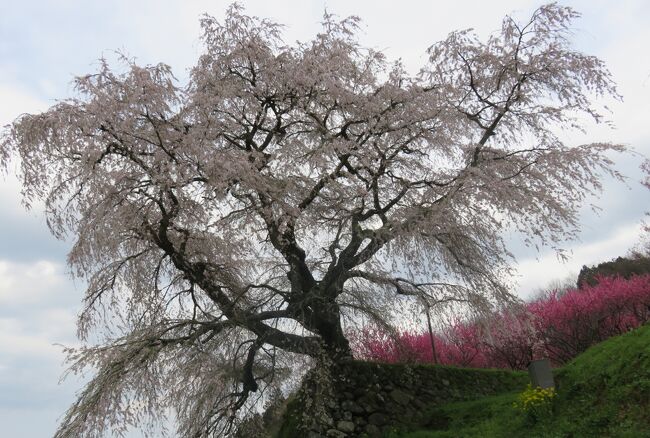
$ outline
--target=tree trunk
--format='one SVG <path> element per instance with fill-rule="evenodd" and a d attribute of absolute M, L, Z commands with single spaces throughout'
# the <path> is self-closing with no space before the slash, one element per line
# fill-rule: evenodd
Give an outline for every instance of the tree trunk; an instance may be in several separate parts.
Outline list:
<path fill-rule="evenodd" d="M 313 322 L 317 332 L 323 340 L 323 345 L 326 355 L 335 362 L 340 362 L 340 361 L 352 358 L 352 352 L 348 341 L 344 334 L 341 324 L 340 309 L 337 303 L 333 301 L 314 309 L 314 320 Z"/>

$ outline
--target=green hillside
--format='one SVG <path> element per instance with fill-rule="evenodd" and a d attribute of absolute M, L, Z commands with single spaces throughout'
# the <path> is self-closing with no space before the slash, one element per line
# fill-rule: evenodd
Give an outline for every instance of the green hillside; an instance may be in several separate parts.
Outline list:
<path fill-rule="evenodd" d="M 540 419 L 533 418 L 516 405 L 529 377 L 520 371 L 466 369 L 426 365 L 386 365 L 360 362 L 352 364 L 356 374 L 348 383 L 349 387 L 338 392 L 354 391 L 381 399 L 387 418 L 392 411 L 402 409 L 395 417 L 398 421 L 386 423 L 372 434 L 361 430 L 347 436 L 424 438 L 527 437 L 567 438 L 608 437 L 650 438 L 650 324 L 623 335 L 612 338 L 589 349 L 564 367 L 554 371 L 558 391 L 551 405 L 549 414 Z M 292 438 L 305 435 L 296 431 L 295 427 L 303 406 L 294 396 L 283 416 L 276 424 L 266 424 L 264 436 L 272 436 Z M 411 403 L 397 406 L 385 392 L 391 389 L 393 384 L 411 396 Z M 382 406 L 373 406 L 370 412 Z M 384 388 L 377 382 L 384 382 Z"/>
<path fill-rule="evenodd" d="M 558 386 L 557 395 L 552 404 L 552 414 L 543 420 L 534 420 L 512 404 L 518 401 L 518 392 L 513 392 L 484 397 L 471 401 L 453 402 L 427 411 L 419 431 L 392 435 L 410 438 L 513 437 L 628 437 L 633 438 L 650 437 L 650 326 L 646 326 L 621 336 L 612 338 L 591 348 L 555 373 Z"/>

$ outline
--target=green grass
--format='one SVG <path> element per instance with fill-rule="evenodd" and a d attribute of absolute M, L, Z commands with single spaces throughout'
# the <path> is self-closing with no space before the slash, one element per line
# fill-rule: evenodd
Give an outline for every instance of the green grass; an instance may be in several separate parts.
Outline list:
<path fill-rule="evenodd" d="M 608 437 L 635 438 L 650 437 L 650 326 L 646 326 L 624 335 L 613 338 L 591 348 L 562 368 L 555 371 L 558 392 L 553 407 L 553 415 L 545 419 L 535 421 L 513 406 L 518 394 L 514 392 L 480 398 L 476 400 L 452 403 L 426 411 L 425 421 L 418 431 L 400 435 L 407 438 L 518 437 L 578 438 L 583 437 Z"/>
<path fill-rule="evenodd" d="M 508 393 L 500 395 L 485 397 L 477 400 L 445 404 L 443 407 L 427 412 L 427 429 L 405 435 L 412 438 L 439 437 L 475 437 L 498 436 L 509 436 L 509 430 L 520 427 L 521 418 L 511 407 L 516 397 L 516 393 Z M 503 415 L 508 412 L 511 415 Z"/>

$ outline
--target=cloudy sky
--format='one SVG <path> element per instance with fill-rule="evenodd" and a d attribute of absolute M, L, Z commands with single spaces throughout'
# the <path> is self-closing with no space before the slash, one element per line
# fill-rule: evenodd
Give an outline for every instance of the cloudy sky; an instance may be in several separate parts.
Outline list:
<path fill-rule="evenodd" d="M 10 122 L 19 114 L 42 111 L 59 99 L 71 96 L 72 77 L 94 71 L 97 58 L 118 48 L 145 63 L 167 62 L 181 80 L 200 52 L 198 17 L 204 12 L 221 17 L 228 1 L 158 0 L 88 2 L 80 0 L 0 0 L 0 126 Z M 57 418 L 62 415 L 80 384 L 76 379 L 57 384 L 63 370 L 60 344 L 75 344 L 75 318 L 84 286 L 66 275 L 65 258 L 69 244 L 50 237 L 39 207 L 27 212 L 20 205 L 20 187 L 12 173 L 0 178 L 0 423 L 3 436 L 18 438 L 44 437 L 54 433 Z M 325 8 L 339 15 L 359 15 L 363 21 L 362 43 L 386 51 L 391 58 L 401 57 L 414 72 L 424 60 L 425 49 L 454 29 L 473 27 L 483 36 L 498 29 L 502 16 L 511 13 L 524 18 L 540 5 L 539 1 L 507 0 L 480 1 L 398 0 L 292 0 L 242 1 L 252 15 L 268 17 L 286 25 L 286 42 L 308 39 L 315 33 Z M 617 83 L 624 102 L 608 102 L 616 129 L 588 126 L 588 134 L 566 134 L 575 143 L 602 140 L 625 143 L 639 153 L 650 157 L 650 58 L 646 49 L 650 46 L 650 2 L 643 0 L 589 0 L 563 2 L 584 14 L 575 24 L 574 46 L 606 61 Z M 602 208 L 598 216 L 585 207 L 580 241 L 565 243 L 571 257 L 565 264 L 558 261 L 554 252 L 536 253 L 513 240 L 513 250 L 519 259 L 519 294 L 524 298 L 553 280 L 576 274 L 580 267 L 622 255 L 639 240 L 644 211 L 650 210 L 650 192 L 640 186 L 640 154 L 616 158 L 618 169 L 629 177 L 627 184 L 607 180 L 602 198 L 587 200 Z"/>

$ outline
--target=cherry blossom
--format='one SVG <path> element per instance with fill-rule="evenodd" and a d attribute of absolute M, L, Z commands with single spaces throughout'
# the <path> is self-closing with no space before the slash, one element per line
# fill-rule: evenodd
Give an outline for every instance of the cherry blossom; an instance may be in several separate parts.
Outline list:
<path fill-rule="evenodd" d="M 165 64 L 141 66 L 124 56 L 116 66 L 103 59 L 97 71 L 75 79 L 76 97 L 61 101 L 41 114 L 21 115 L 0 139 L 0 160 L 4 168 L 18 159 L 25 205 L 43 200 L 51 232 L 75 241 L 67 259 L 74 274 L 89 284 L 78 319 L 79 335 L 87 346 L 69 352 L 73 373 L 94 366 L 95 373 L 63 420 L 56 437 L 98 436 L 110 430 L 119 434 L 134 424 L 152 431 L 157 416 L 176 411 L 180 437 L 226 435 L 241 409 L 252 406 L 268 386 L 279 384 L 299 357 L 346 360 L 352 353 L 343 328 L 364 317 L 390 327 L 396 309 L 412 300 L 431 307 L 466 306 L 479 313 L 515 300 L 507 285 L 511 257 L 501 236 L 505 230 L 519 230 L 533 243 L 555 247 L 578 232 L 577 214 L 587 194 L 598 192 L 602 173 L 617 175 L 607 154 L 624 148 L 610 143 L 568 145 L 555 134 L 564 129 L 581 129 L 582 115 L 605 121 L 591 100 L 598 96 L 618 96 L 609 72 L 600 60 L 571 49 L 569 28 L 577 13 L 554 3 L 540 7 L 525 23 L 506 16 L 500 31 L 483 42 L 470 31 L 455 32 L 428 49 L 428 60 L 416 76 L 357 40 L 358 19 L 325 15 L 321 31 L 310 41 L 286 45 L 280 24 L 248 15 L 235 3 L 222 21 L 203 16 L 203 51 L 186 84 L 180 84 Z"/>

